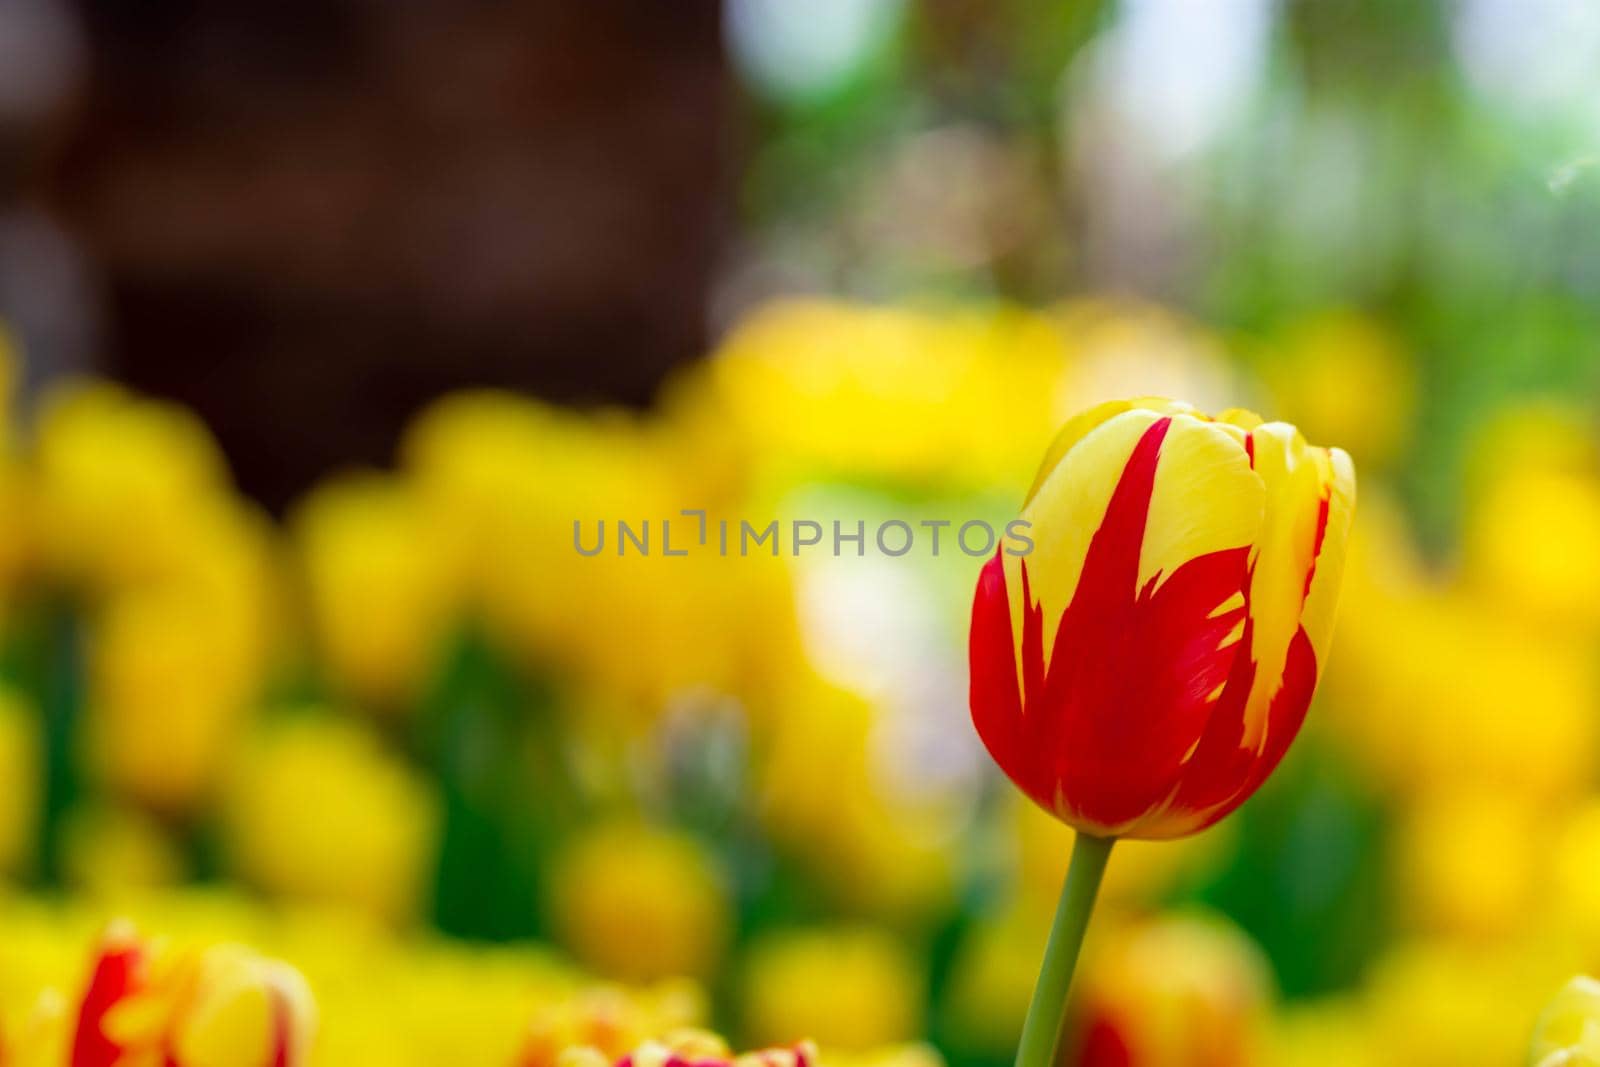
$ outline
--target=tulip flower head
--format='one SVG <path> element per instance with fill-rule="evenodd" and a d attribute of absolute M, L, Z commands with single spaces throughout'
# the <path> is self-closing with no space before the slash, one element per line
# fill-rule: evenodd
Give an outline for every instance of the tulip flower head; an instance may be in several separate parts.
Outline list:
<path fill-rule="evenodd" d="M 141 940 L 126 926 L 116 926 L 107 934 L 83 995 L 72 1040 L 70 1067 L 128 1067 L 135 1064 L 163 1064 L 169 1067 L 298 1067 L 306 1062 L 314 1012 L 310 992 L 300 974 L 287 964 L 257 956 L 239 946 L 217 945 L 197 954 L 175 953 Z"/>
<path fill-rule="evenodd" d="M 998 552 L 979 577 L 970 636 L 972 714 L 979 734 L 1000 767 L 1036 804 L 1094 837 L 1174 838 L 1201 830 L 1233 811 L 1270 775 L 1300 728 L 1327 650 L 1355 491 L 1353 466 L 1344 451 L 1309 446 L 1294 427 L 1235 410 L 1213 419 L 1175 401 L 1142 399 L 1102 404 L 1068 421 L 1051 447 L 1021 511 L 1035 546 L 1026 556 Z"/>
<path fill-rule="evenodd" d="M 717 1035 L 696 1029 L 685 1029 L 673 1033 L 660 1040 L 648 1040 L 615 1059 L 593 1046 L 576 1046 L 564 1050 L 558 1062 L 559 1067 L 813 1067 L 817 1062 L 817 1050 L 810 1041 L 802 1041 L 792 1046 L 767 1049 L 735 1055 L 730 1052 L 726 1043 Z"/>

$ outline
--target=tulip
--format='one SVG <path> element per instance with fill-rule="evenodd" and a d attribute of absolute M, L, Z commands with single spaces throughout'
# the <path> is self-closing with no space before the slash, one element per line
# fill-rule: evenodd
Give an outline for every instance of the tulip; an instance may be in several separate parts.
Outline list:
<path fill-rule="evenodd" d="M 706 1011 L 704 992 L 692 982 L 675 981 L 661 984 L 654 988 L 625 991 L 620 987 L 592 987 L 573 996 L 543 1003 L 528 1024 L 516 1061 L 517 1067 L 578 1067 L 579 1063 L 607 1067 L 641 1045 L 666 1035 L 669 1041 L 680 1044 L 680 1054 L 695 1049 L 701 1055 L 724 1055 L 727 1045 L 698 1027 Z"/>
<path fill-rule="evenodd" d="M 174 1067 L 297 1067 L 307 1061 L 313 1011 L 309 990 L 300 974 L 287 964 L 259 957 L 239 946 L 217 945 L 197 954 L 175 954 L 140 939 L 129 927 L 119 925 L 107 933 L 81 1001 L 72 1041 L 70 1067 L 113 1067 L 120 1064 L 159 1063 Z"/>
<path fill-rule="evenodd" d="M 683 1029 L 660 1039 L 647 1040 L 615 1060 L 596 1046 L 577 1045 L 563 1050 L 557 1062 L 558 1067 L 813 1067 L 817 1062 L 817 1052 L 813 1043 L 804 1041 L 788 1046 L 735 1055 L 730 1052 L 725 1041 L 717 1035 L 696 1029 Z"/>
<path fill-rule="evenodd" d="M 438 845 L 441 810 L 436 786 L 386 749 L 379 736 L 355 720 L 312 713 L 263 728 L 242 747 L 221 807 L 227 858 L 234 873 L 249 883 L 280 897 L 350 907 L 388 922 L 401 923 L 412 917 L 420 905 Z"/>
<path fill-rule="evenodd" d="M 725 932 L 731 927 L 731 907 L 724 878 L 712 855 L 692 836 L 626 819 L 593 826 L 562 856 L 555 870 L 553 912 L 560 939 L 585 964 L 608 977 L 635 982 L 657 980 L 676 975 L 709 978 L 723 954 Z M 630 917 L 626 924 L 617 922 L 619 914 Z"/>
<path fill-rule="evenodd" d="M 1067 1061 L 1077 1067 L 1123 1064 L 1129 1067 L 1248 1067 L 1263 1062 L 1262 1050 L 1271 997 L 1271 971 L 1265 958 L 1247 937 L 1224 920 L 1202 915 L 1178 915 L 1138 923 L 1118 933 L 1085 970 L 1084 991 L 1075 1052 Z"/>
<path fill-rule="evenodd" d="M 707 1031 L 685 1028 L 638 1044 L 619 1057 L 610 1055 L 600 1046 L 577 1044 L 563 1049 L 555 1061 L 555 1067 L 814 1067 L 824 1060 L 831 1067 L 942 1067 L 943 1062 L 936 1051 L 925 1045 L 915 1043 L 881 1047 L 859 1052 L 842 1052 L 830 1049 L 826 1055 L 819 1055 L 816 1043 L 809 1040 L 734 1055 L 723 1038 Z"/>
<path fill-rule="evenodd" d="M 1310 447 L 1293 427 L 1234 410 L 1214 419 L 1173 401 L 1144 399 L 1105 403 L 1068 421 L 1051 447 L 1020 512 L 1032 544 L 1003 544 L 979 576 L 970 633 L 971 705 L 975 728 L 998 765 L 1033 801 L 1079 831 L 1074 854 L 1017 1059 L 1020 1067 L 1052 1063 L 1073 966 L 1111 846 L 1117 837 L 1161 839 L 1190 835 L 1224 818 L 1255 791 L 1281 760 L 1301 725 L 1327 651 L 1355 490 L 1353 467 L 1343 451 Z"/>
<path fill-rule="evenodd" d="M 344 477 L 317 488 L 299 508 L 294 527 L 302 561 L 312 632 L 339 692 L 385 712 L 411 707 L 436 668 L 435 657 L 459 611 L 449 554 L 409 485 L 382 475 L 367 474 Z"/>

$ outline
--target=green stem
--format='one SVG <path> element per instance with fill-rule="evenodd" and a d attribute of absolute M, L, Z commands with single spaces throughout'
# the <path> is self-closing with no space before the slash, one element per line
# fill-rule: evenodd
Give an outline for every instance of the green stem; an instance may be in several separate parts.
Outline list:
<path fill-rule="evenodd" d="M 1015 1063 L 1017 1067 L 1053 1067 L 1057 1063 L 1070 986 L 1082 942 L 1115 838 L 1097 838 L 1080 833 L 1076 837 L 1066 880 L 1061 894 L 1038 979 L 1023 1028 Z"/>

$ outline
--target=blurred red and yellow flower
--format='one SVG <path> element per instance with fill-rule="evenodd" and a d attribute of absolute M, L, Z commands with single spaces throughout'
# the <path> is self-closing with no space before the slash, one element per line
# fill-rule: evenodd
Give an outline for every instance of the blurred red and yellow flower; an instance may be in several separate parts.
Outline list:
<path fill-rule="evenodd" d="M 970 636 L 972 714 L 979 734 L 1001 768 L 1035 802 L 1085 833 L 1099 837 L 1172 838 L 1202 830 L 1238 807 L 1274 769 L 1299 730 L 1327 652 L 1355 490 L 1354 469 L 1344 451 L 1310 446 L 1294 427 L 1235 410 L 1213 419 L 1172 400 L 1145 399 L 1104 403 L 1070 420 L 1053 443 L 1020 513 L 1031 526 L 1032 551 L 1002 549 L 985 567 L 978 583 Z"/>
<path fill-rule="evenodd" d="M 105 936 L 80 1004 L 71 1044 L 70 1067 L 107 1067 L 146 1063 L 180 1067 L 296 1067 L 306 1062 L 315 1010 L 308 987 L 299 973 L 287 964 L 258 956 L 239 946 L 215 945 L 197 954 L 171 952 L 141 939 L 127 926 L 116 926 Z"/>
<path fill-rule="evenodd" d="M 1264 1045 L 1272 992 L 1269 964 L 1253 943 L 1224 920 L 1193 915 L 1165 917 L 1120 930 L 1085 970 L 1085 987 L 1076 1046 L 1066 1062 L 1082 1067 L 1249 1067 L 1266 1062 Z"/>

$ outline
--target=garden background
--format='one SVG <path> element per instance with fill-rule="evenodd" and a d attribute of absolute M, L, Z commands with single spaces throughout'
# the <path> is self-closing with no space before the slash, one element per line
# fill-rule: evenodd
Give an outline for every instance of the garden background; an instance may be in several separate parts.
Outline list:
<path fill-rule="evenodd" d="M 459 3 L 0 2 L 0 298 L 6 391 L 0 525 L 0 1036 L 24 1026 L 41 987 L 78 990 L 94 933 L 113 915 L 180 940 L 243 940 L 299 966 L 319 1000 L 318 1064 L 553 1064 L 556 1045 L 602 1024 L 641 1034 L 694 1021 L 749 1047 L 813 1037 L 836 1063 L 986 1067 L 1010 1062 L 1071 837 L 990 768 L 967 719 L 964 632 L 979 560 L 955 548 L 878 551 L 879 524 L 1010 519 L 1057 424 L 1090 402 L 1146 392 L 1258 410 L 1354 455 L 1362 487 L 1335 650 L 1302 739 L 1272 782 L 1224 825 L 1182 845 L 1119 847 L 1084 973 L 1078 1033 L 1116 1032 L 1131 1064 L 1501 1065 L 1519 1062 L 1537 1009 L 1571 973 L 1600 968 L 1600 259 L 1600 9 L 1553 0 L 1012 0 Z M 865 550 L 722 554 L 577 553 L 572 524 L 685 522 L 683 508 L 725 521 L 865 524 Z"/>

